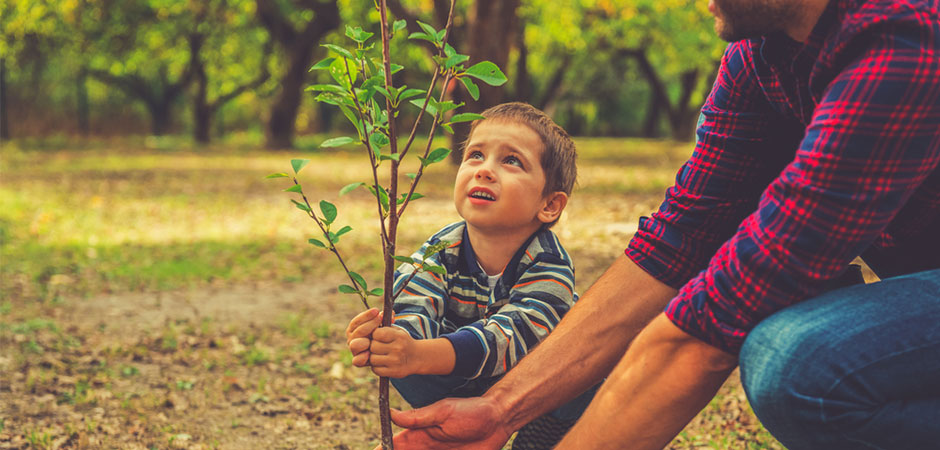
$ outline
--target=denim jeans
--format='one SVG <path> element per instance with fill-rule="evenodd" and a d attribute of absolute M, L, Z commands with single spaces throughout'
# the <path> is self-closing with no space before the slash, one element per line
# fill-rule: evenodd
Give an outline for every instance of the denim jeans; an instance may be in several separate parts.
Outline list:
<path fill-rule="evenodd" d="M 748 398 L 759 419 L 772 434 L 791 450 L 810 449 L 917 449 L 940 448 L 940 270 L 932 270 L 888 279 L 876 283 L 835 290 L 785 309 L 769 317 L 753 329 L 743 345 L 739 359 L 742 381 Z"/>
<path fill-rule="evenodd" d="M 417 408 L 429 405 L 444 398 L 481 396 L 502 377 L 490 378 L 480 378 L 469 380 L 463 377 L 439 375 L 413 375 L 397 379 L 393 378 L 389 380 L 402 396 L 412 407 Z M 600 385 L 598 384 L 557 409 L 549 413 L 554 418 L 563 421 L 573 421 L 578 420 L 593 398 Z"/>

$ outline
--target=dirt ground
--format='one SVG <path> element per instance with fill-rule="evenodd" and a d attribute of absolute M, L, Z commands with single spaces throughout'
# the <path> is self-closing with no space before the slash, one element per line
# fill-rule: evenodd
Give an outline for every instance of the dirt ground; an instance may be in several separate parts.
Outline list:
<path fill-rule="evenodd" d="M 344 345 L 341 325 L 361 307 L 354 302 L 323 289 L 297 284 L 260 284 L 145 294 L 136 293 L 67 300 L 45 307 L 47 322 L 30 322 L 3 334 L 3 347 L 41 348 L 13 359 L 4 355 L 0 400 L 3 428 L 0 432 L 0 448 L 104 448 L 361 449 L 372 448 L 379 440 L 374 377 L 367 371 L 351 367 Z M 736 377 L 732 378 L 719 396 L 689 427 L 669 448 L 766 448 L 744 398 Z M 694 430 L 716 427 L 732 430 L 721 442 L 700 437 Z M 392 406 L 406 407 L 397 396 Z"/>

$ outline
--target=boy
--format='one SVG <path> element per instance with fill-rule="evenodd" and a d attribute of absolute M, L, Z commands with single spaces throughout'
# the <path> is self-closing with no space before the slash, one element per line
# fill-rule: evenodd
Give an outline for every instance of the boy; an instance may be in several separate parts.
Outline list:
<path fill-rule="evenodd" d="M 414 268 L 406 263 L 396 271 L 395 292 L 408 282 L 394 304 L 394 327 L 380 328 L 381 314 L 373 308 L 354 317 L 347 328 L 347 341 L 356 366 L 371 365 L 374 373 L 392 378 L 391 383 L 415 409 L 448 397 L 467 397 L 481 395 L 535 346 L 544 339 L 576 301 L 573 266 L 569 256 L 549 228 L 557 221 L 566 205 L 576 177 L 576 150 L 569 136 L 544 113 L 525 103 L 506 103 L 483 111 L 484 120 L 474 121 L 455 180 L 454 203 L 464 221 L 450 224 L 432 236 L 414 256 L 447 271 L 442 276 L 423 271 L 409 280 Z M 531 434 L 551 446 L 576 421 L 594 394 L 592 390 L 531 425 L 543 428 Z M 514 444 L 515 448 L 541 448 L 522 429 Z M 428 248 L 445 240 L 449 244 L 435 254 L 424 255 Z M 556 430 L 552 438 L 546 426 Z"/>

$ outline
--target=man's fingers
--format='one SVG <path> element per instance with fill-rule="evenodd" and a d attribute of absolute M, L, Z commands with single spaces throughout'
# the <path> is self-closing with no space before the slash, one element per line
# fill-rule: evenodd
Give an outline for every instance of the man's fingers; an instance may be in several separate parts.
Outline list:
<path fill-rule="evenodd" d="M 418 428 L 424 428 L 440 424 L 449 415 L 447 403 L 439 402 L 428 406 L 408 411 L 402 411 L 394 409 L 390 409 L 392 422 L 401 427 L 413 429 Z"/>
<path fill-rule="evenodd" d="M 354 317 L 350 322 L 346 330 L 346 333 L 348 340 L 350 337 L 357 328 L 373 319 L 379 315 L 379 310 L 376 308 L 371 308 Z"/>

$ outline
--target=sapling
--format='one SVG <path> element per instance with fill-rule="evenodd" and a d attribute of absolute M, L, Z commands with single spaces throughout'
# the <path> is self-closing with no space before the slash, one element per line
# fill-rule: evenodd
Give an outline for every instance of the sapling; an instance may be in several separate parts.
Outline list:
<path fill-rule="evenodd" d="M 299 194 L 299 200 L 291 199 L 294 204 L 317 224 L 318 238 L 308 239 L 309 244 L 333 253 L 350 282 L 337 287 L 340 292 L 357 296 L 368 309 L 370 297 L 381 297 L 383 301 L 383 326 L 391 326 L 393 301 L 420 270 L 443 274 L 444 268 L 426 264 L 426 259 L 396 255 L 397 232 L 400 220 L 410 203 L 423 197 L 416 189 L 427 167 L 445 160 L 452 151 L 444 147 L 432 149 L 433 138 L 439 128 L 453 134 L 451 124 L 481 119 L 480 114 L 456 112 L 462 105 L 446 99 L 446 86 L 458 79 L 474 100 L 479 98 L 478 81 L 495 86 L 505 84 L 506 78 L 496 65 L 487 61 L 468 65 L 469 56 L 458 53 L 447 41 L 453 19 L 455 0 L 451 1 L 446 27 L 440 30 L 418 21 L 421 30 L 407 36 L 411 41 L 425 41 L 433 45 L 434 72 L 425 90 L 394 85 L 393 75 L 404 68 L 391 62 L 389 47 L 392 35 L 406 28 L 405 20 L 389 21 L 385 0 L 376 3 L 380 16 L 381 57 L 375 57 L 374 34 L 359 27 L 346 26 L 346 35 L 356 45 L 348 47 L 327 44 L 330 54 L 310 69 L 327 71 L 335 84 L 313 84 L 306 89 L 315 93 L 317 101 L 336 106 L 355 128 L 357 136 L 328 139 L 320 145 L 324 148 L 360 143 L 371 168 L 371 180 L 349 184 L 340 190 L 340 196 L 363 186 L 375 197 L 384 267 L 383 287 L 370 288 L 363 276 L 352 270 L 337 246 L 342 236 L 353 228 L 336 224 L 337 206 L 321 199 L 315 209 L 296 176 L 309 163 L 307 159 L 291 159 L 293 175 L 286 173 L 271 174 L 268 178 L 290 178 L 294 184 L 284 191 Z M 389 381 L 387 377 L 379 377 L 379 402 L 383 449 L 392 449 L 392 432 L 389 411 Z M 406 107 L 418 108 L 404 145 L 399 145 L 399 112 Z M 394 293 L 393 286 L 396 264 L 411 264 L 415 269 Z M 424 148 L 411 152 L 421 122 L 427 116 L 430 123 Z M 417 173 L 399 174 L 399 166 L 408 154 L 414 154 L 420 163 Z M 379 182 L 379 170 L 383 165 L 388 167 L 388 186 Z M 426 251 L 425 258 L 442 249 L 446 242 Z"/>

